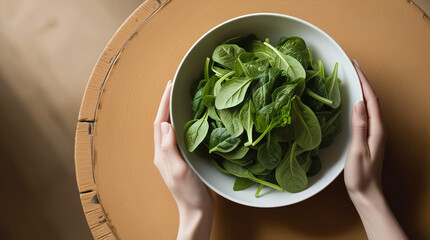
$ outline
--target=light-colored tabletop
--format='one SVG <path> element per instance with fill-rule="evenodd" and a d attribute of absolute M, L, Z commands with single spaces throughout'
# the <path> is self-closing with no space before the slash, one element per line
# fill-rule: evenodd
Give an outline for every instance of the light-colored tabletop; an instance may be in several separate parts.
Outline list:
<path fill-rule="evenodd" d="M 167 81 L 172 78 L 183 56 L 195 41 L 208 30 L 227 19 L 252 12 L 272 12 L 290 15 L 306 20 L 320 28 L 336 40 L 351 58 L 355 58 L 366 73 L 381 101 L 384 117 L 389 133 L 383 175 L 384 191 L 395 214 L 411 239 L 429 239 L 430 203 L 430 145 L 428 139 L 430 132 L 429 91 L 430 21 L 422 11 L 410 2 L 401 0 L 359 1 L 320 1 L 278 0 L 256 1 L 220 0 L 216 1 L 174 0 L 170 2 L 147 0 L 128 19 L 114 36 L 102 54 L 89 81 L 82 104 L 76 134 L 75 156 L 77 177 L 83 208 L 93 235 L 97 239 L 174 239 L 178 225 L 178 214 L 175 203 L 153 163 L 153 122 L 160 98 Z M 347 195 L 341 175 L 327 188 L 315 196 L 303 202 L 287 207 L 271 209 L 261 209 L 241 206 L 216 195 L 216 212 L 211 239 L 365 239 L 365 233 L 359 218 Z"/>

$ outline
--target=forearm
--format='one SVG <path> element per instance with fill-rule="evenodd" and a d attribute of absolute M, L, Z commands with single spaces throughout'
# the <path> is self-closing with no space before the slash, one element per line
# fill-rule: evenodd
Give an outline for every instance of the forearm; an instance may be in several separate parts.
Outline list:
<path fill-rule="evenodd" d="M 180 220 L 178 233 L 177 240 L 190 240 L 197 239 L 202 240 L 209 239 L 211 231 L 213 218 L 214 213 L 212 209 L 190 209 L 180 208 L 179 210 Z"/>
<path fill-rule="evenodd" d="M 359 214 L 364 226 L 366 232 L 369 239 L 372 240 L 388 239 L 395 240 L 403 240 L 408 239 L 406 235 L 397 221 L 391 210 L 388 205 L 381 191 L 375 190 L 375 191 L 366 195 L 360 194 L 358 193 L 350 194 L 352 200 Z"/>

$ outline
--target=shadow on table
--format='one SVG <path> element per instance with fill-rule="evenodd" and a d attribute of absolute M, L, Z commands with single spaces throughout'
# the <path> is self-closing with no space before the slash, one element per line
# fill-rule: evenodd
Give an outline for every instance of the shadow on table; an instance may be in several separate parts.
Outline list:
<path fill-rule="evenodd" d="M 396 138 L 389 139 L 386 150 L 386 155 L 383 170 L 383 181 L 384 191 L 388 202 L 396 217 L 410 239 L 430 239 L 430 232 L 428 228 L 429 218 L 426 219 L 426 213 L 422 210 L 427 208 L 428 202 L 425 202 L 425 193 L 430 187 L 425 183 L 429 181 L 425 176 L 428 168 L 430 157 L 428 153 L 428 140 L 423 138 L 428 137 L 421 134 L 415 133 L 409 128 L 403 128 L 405 129 L 396 131 Z"/>
<path fill-rule="evenodd" d="M 352 227 L 357 228 L 361 228 L 361 223 L 358 215 L 347 194 L 344 184 L 342 174 L 329 186 L 324 190 L 306 201 L 289 206 L 279 208 L 267 209 L 262 209 L 243 206 L 229 201 L 217 195 L 217 213 L 215 221 L 213 234 L 219 239 L 267 239 L 267 237 L 278 239 L 282 237 L 292 237 L 295 235 L 306 236 L 311 238 L 330 237 L 340 235 Z M 275 232 L 278 234 L 285 234 L 285 236 L 279 235 L 274 236 Z M 237 231 L 237 229 L 246 229 L 246 231 Z"/>

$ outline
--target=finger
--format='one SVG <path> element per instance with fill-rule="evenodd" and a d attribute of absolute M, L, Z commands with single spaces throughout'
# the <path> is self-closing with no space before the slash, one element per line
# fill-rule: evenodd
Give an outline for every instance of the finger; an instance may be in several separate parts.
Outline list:
<path fill-rule="evenodd" d="M 360 101 L 354 105 L 352 116 L 352 120 L 351 124 L 352 128 L 352 137 L 351 148 L 354 150 L 366 149 L 368 145 L 367 144 L 367 132 L 368 134 L 367 126 L 368 128 L 367 116 L 365 106 L 363 101 Z"/>
<path fill-rule="evenodd" d="M 171 81 L 169 80 L 166 87 L 161 100 L 158 111 L 155 121 L 155 123 L 168 122 L 169 122 L 170 111 L 169 110 L 170 101 L 171 87 Z"/>
<path fill-rule="evenodd" d="M 353 59 L 353 64 L 355 69 L 356 69 L 361 85 L 363 92 L 364 97 L 366 104 L 369 119 L 377 119 L 377 120 L 381 118 L 379 102 L 377 97 L 367 78 L 356 61 L 354 60 Z"/>
<path fill-rule="evenodd" d="M 161 143 L 161 135 L 160 126 L 161 122 L 167 122 L 169 121 L 170 113 L 169 109 L 170 99 L 171 85 L 171 81 L 169 80 L 167 84 L 166 88 L 163 94 L 160 104 L 157 115 L 154 122 L 154 142 L 155 152 L 157 152 L 157 150 Z"/>
<path fill-rule="evenodd" d="M 169 123 L 165 122 L 161 123 L 161 129 L 162 137 L 160 149 L 165 158 L 168 165 L 172 168 L 174 168 L 183 167 L 185 163 L 184 162 L 178 149 L 177 146 L 176 138 L 173 127 Z"/>
<path fill-rule="evenodd" d="M 379 143 L 384 140 L 385 133 L 385 129 L 382 118 L 380 105 L 379 100 L 367 79 L 367 78 L 355 60 L 353 60 L 354 66 L 357 72 L 358 73 L 366 103 L 366 106 L 369 120 L 368 124 L 368 128 L 369 146 L 375 146 L 380 145 Z"/>

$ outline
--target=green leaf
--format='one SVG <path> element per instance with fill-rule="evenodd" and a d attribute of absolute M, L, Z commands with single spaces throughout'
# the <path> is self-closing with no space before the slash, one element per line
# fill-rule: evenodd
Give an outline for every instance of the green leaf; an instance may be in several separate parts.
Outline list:
<path fill-rule="evenodd" d="M 249 179 L 251 178 L 249 174 L 247 169 L 234 163 L 230 162 L 226 160 L 224 160 L 223 163 L 225 169 L 233 175 L 239 177 L 243 178 L 247 178 Z"/>
<path fill-rule="evenodd" d="M 217 96 L 220 90 L 222 85 L 224 82 L 224 81 L 228 80 L 228 78 L 234 74 L 234 71 L 231 71 L 227 73 L 226 74 L 221 76 L 216 82 L 214 86 L 213 93 L 214 91 L 214 96 Z"/>
<path fill-rule="evenodd" d="M 261 164 L 263 168 L 268 169 L 273 169 L 277 167 L 281 161 L 282 157 L 282 151 L 281 147 L 278 142 L 274 139 L 271 139 L 271 141 L 268 141 L 260 145 L 258 152 L 257 158 L 259 163 Z"/>
<path fill-rule="evenodd" d="M 305 42 L 302 38 L 295 36 L 287 38 L 286 37 L 282 37 L 278 42 L 273 45 L 275 47 L 281 51 L 287 53 L 290 51 L 302 51 L 307 50 L 307 47 Z"/>
<path fill-rule="evenodd" d="M 322 137 L 320 125 L 314 113 L 311 109 L 301 102 L 299 97 L 295 96 L 292 100 L 292 112 L 291 110 L 292 123 L 294 127 L 295 140 L 298 145 L 305 150 L 311 150 L 319 146 Z"/>
<path fill-rule="evenodd" d="M 265 171 L 266 170 L 268 170 L 262 166 L 262 165 L 257 161 L 255 162 L 251 165 L 247 166 L 247 167 L 250 172 L 254 174 L 259 175 Z"/>
<path fill-rule="evenodd" d="M 262 108 L 256 112 L 255 123 L 256 131 L 260 133 L 263 133 L 268 127 L 270 123 L 273 116 L 274 107 L 274 103 L 272 103 L 267 105 L 266 105 Z"/>
<path fill-rule="evenodd" d="M 275 111 L 269 112 L 266 115 L 266 120 L 267 128 L 264 131 L 252 144 L 252 146 L 254 146 L 260 142 L 266 134 L 271 132 L 270 131 L 274 128 L 279 127 L 285 127 L 286 125 L 291 123 L 291 118 L 290 114 L 291 110 L 291 102 L 293 101 L 288 101 L 288 103 Z M 263 124 L 259 113 L 257 111 L 256 120 L 256 127 Z M 271 123 L 267 124 L 269 121 Z M 274 104 L 273 102 L 270 104 Z"/>
<path fill-rule="evenodd" d="M 297 156 L 296 159 L 300 166 L 303 170 L 306 173 L 309 169 L 312 163 L 311 155 L 311 151 L 307 151 Z"/>
<path fill-rule="evenodd" d="M 301 168 L 296 159 L 296 143 L 294 143 L 291 149 L 287 153 L 282 161 L 276 169 L 275 175 L 278 183 L 281 187 L 284 190 L 292 193 L 296 193 L 302 191 L 307 188 L 308 180 L 305 171 Z"/>
<path fill-rule="evenodd" d="M 282 188 L 281 187 L 276 185 L 276 184 L 271 183 L 257 178 L 245 168 L 238 165 L 225 160 L 224 162 L 223 160 L 223 164 L 226 170 L 237 177 L 246 178 L 253 181 L 275 189 L 281 191 L 282 191 Z"/>
<path fill-rule="evenodd" d="M 292 97 L 296 84 L 285 84 L 287 85 L 283 85 L 275 89 L 272 94 L 272 98 L 274 103 L 274 107 L 275 109 L 279 109 L 283 106 L 288 103 L 288 102 Z"/>
<path fill-rule="evenodd" d="M 251 145 L 253 141 L 252 138 L 253 127 L 254 123 L 253 119 L 255 118 L 255 108 L 252 100 L 249 98 L 244 104 L 241 109 L 239 115 L 240 121 L 243 127 L 247 133 L 248 141 L 245 145 Z"/>
<path fill-rule="evenodd" d="M 315 175 L 321 170 L 322 166 L 321 162 L 319 157 L 317 156 L 312 158 L 312 162 L 307 172 L 307 176 L 310 177 Z"/>
<path fill-rule="evenodd" d="M 239 136 L 243 133 L 244 129 L 240 121 L 240 116 L 239 118 L 240 111 L 240 107 L 236 107 L 228 109 L 220 110 L 217 111 L 222 123 L 223 123 L 228 132 L 234 137 L 238 137 Z"/>
<path fill-rule="evenodd" d="M 211 76 L 203 88 L 202 93 L 202 99 L 205 100 L 203 99 L 207 96 L 213 96 L 213 98 L 215 97 L 214 94 L 214 88 L 216 81 L 217 83 L 218 77 L 215 75 Z"/>
<path fill-rule="evenodd" d="M 216 121 L 221 121 L 215 108 L 215 106 L 212 106 L 208 107 L 208 114 L 210 118 Z"/>
<path fill-rule="evenodd" d="M 302 38 L 294 36 L 293 37 L 285 38 L 281 38 L 279 42 L 275 44 L 273 46 L 286 55 L 293 57 L 301 63 L 304 69 L 307 69 L 308 67 L 307 57 L 308 53 L 305 41 Z"/>
<path fill-rule="evenodd" d="M 330 107 L 334 108 L 338 108 L 340 104 L 341 100 L 338 77 L 338 63 L 336 63 L 332 74 L 326 81 L 325 84 L 327 91 L 327 98 L 333 102 L 333 104 L 329 105 Z"/>
<path fill-rule="evenodd" d="M 192 114 L 194 119 L 197 119 L 201 117 L 204 112 L 205 108 L 205 106 L 202 100 L 202 96 L 203 88 L 205 87 L 201 87 L 195 94 L 195 95 L 192 101 Z"/>
<path fill-rule="evenodd" d="M 241 48 L 235 44 L 223 44 L 216 47 L 213 53 L 212 58 L 215 62 L 221 65 L 231 69 L 233 70 L 234 68 L 235 62 L 239 55 L 246 51 L 242 48 Z"/>
<path fill-rule="evenodd" d="M 217 128 L 212 131 L 212 132 L 210 136 L 209 145 L 209 153 L 211 153 L 215 151 L 217 152 L 226 153 L 231 151 L 239 145 L 240 141 L 240 139 L 232 136 L 231 135 L 227 130 L 226 128 Z"/>
<path fill-rule="evenodd" d="M 279 142 L 286 142 L 293 141 L 294 139 L 294 128 L 291 126 L 293 125 L 285 125 L 287 126 L 275 128 L 273 131 L 273 137 Z"/>
<path fill-rule="evenodd" d="M 197 120 L 192 120 L 185 125 L 185 130 L 184 138 L 186 147 L 189 152 L 193 152 L 197 147 L 205 138 L 207 134 L 209 129 L 209 125 L 207 120 L 208 116 L 207 112 L 203 117 Z"/>
<path fill-rule="evenodd" d="M 255 58 L 255 54 L 248 52 L 242 52 L 238 57 L 235 62 L 234 70 L 235 72 L 235 76 L 239 77 L 240 76 L 241 76 L 243 72 L 245 75 L 245 77 L 251 77 L 247 67 L 245 64 L 246 63 L 251 61 Z"/>
<path fill-rule="evenodd" d="M 302 79 L 306 79 L 306 74 L 305 70 L 299 61 L 298 61 L 294 58 L 281 52 L 269 44 L 270 43 L 265 42 L 264 45 L 265 45 L 274 53 L 270 59 L 269 60 L 272 67 L 275 67 L 285 71 L 292 81 L 295 81 L 302 78 Z"/>
<path fill-rule="evenodd" d="M 239 35 L 241 36 L 237 36 L 229 39 L 223 42 L 223 44 L 237 44 L 239 43 L 247 37 L 243 35 Z"/>
<path fill-rule="evenodd" d="M 243 159 L 248 152 L 249 150 L 249 148 L 245 146 L 242 146 L 242 147 L 234 149 L 233 151 L 225 153 L 219 152 L 214 152 L 225 159 L 230 161 L 235 162 L 237 162 L 233 160 L 239 160 Z M 247 159 L 246 160 L 247 162 Z"/>
<path fill-rule="evenodd" d="M 275 82 L 281 74 L 281 70 L 280 70 L 276 68 L 270 68 L 257 76 L 253 82 L 255 83 L 252 87 L 252 99 L 254 103 L 255 107 L 257 111 L 263 107 L 263 106 L 267 105 L 270 99 L 270 93 L 272 90 L 274 86 Z"/>
<path fill-rule="evenodd" d="M 233 190 L 235 191 L 239 191 L 247 189 L 255 184 L 256 183 L 246 178 L 237 177 L 234 183 Z"/>
<path fill-rule="evenodd" d="M 215 104 L 216 108 L 220 110 L 233 107 L 239 105 L 244 99 L 248 88 L 253 79 L 254 78 L 242 77 L 235 77 L 223 84 L 220 90 L 215 99 Z"/>
<path fill-rule="evenodd" d="M 204 71 L 204 76 L 206 80 L 209 80 L 209 70 L 210 58 L 206 58 L 205 66 Z"/>
<path fill-rule="evenodd" d="M 220 67 L 216 65 L 215 66 L 215 62 L 212 62 L 211 69 L 214 72 L 216 76 L 221 78 L 223 76 L 226 74 L 227 74 L 232 71 L 231 69 L 227 69 Z"/>

